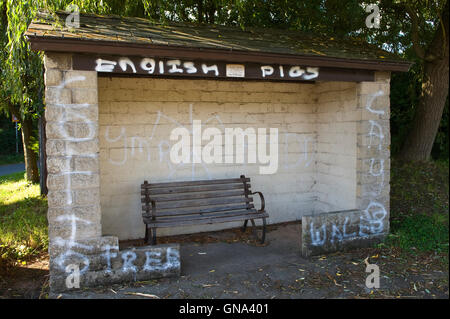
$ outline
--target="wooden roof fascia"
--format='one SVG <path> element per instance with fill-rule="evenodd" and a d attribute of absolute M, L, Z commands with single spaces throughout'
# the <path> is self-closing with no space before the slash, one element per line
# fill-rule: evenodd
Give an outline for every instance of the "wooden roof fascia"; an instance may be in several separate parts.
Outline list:
<path fill-rule="evenodd" d="M 105 54 L 127 56 L 149 56 L 168 57 L 184 59 L 192 59 L 219 60 L 229 62 L 237 62 L 241 63 L 250 62 L 273 64 L 280 64 L 303 65 L 322 67 L 330 67 L 356 69 L 383 71 L 392 71 L 407 72 L 413 63 L 406 61 L 385 61 L 330 57 L 293 55 L 251 51 L 230 50 L 203 48 L 194 48 L 163 45 L 91 40 L 86 39 L 52 38 L 28 35 L 32 50 L 40 51 L 95 54 Z"/>

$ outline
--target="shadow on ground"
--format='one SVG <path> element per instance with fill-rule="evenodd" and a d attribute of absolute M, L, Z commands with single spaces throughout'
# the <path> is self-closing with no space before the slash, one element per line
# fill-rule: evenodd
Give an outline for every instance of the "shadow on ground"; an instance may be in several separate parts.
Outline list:
<path fill-rule="evenodd" d="M 36 299 L 45 297 L 48 289 L 48 279 L 49 275 L 48 264 L 48 255 L 46 254 L 38 257 L 27 265 L 19 266 L 11 268 L 6 272 L 0 272 L 0 299 L 12 299 L 17 298 Z"/>

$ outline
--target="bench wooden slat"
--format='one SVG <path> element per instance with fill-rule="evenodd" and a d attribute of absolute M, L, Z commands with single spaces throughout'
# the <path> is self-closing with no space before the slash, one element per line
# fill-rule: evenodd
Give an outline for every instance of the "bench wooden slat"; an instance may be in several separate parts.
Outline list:
<path fill-rule="evenodd" d="M 239 221 L 250 219 L 261 218 L 267 218 L 268 214 L 265 212 L 261 213 L 251 213 L 243 214 L 232 216 L 222 216 L 214 218 L 210 218 L 206 217 L 202 218 L 192 218 L 184 220 L 171 221 L 163 222 L 159 222 L 158 220 L 154 221 L 148 221 L 148 225 L 151 227 L 172 227 L 193 225 L 202 224 L 209 224 Z"/>
<path fill-rule="evenodd" d="M 141 185 L 141 189 L 145 189 L 145 188 L 149 189 L 164 188 L 169 188 L 185 186 L 195 186 L 206 185 L 225 184 L 238 183 L 249 182 L 251 178 L 239 178 L 235 179 L 222 179 L 210 180 L 206 180 L 179 182 L 171 182 L 161 183 L 143 184 Z"/>
<path fill-rule="evenodd" d="M 264 243 L 265 235 L 266 219 L 268 215 L 264 210 L 264 199 L 262 194 L 258 192 L 262 202 L 261 210 L 256 210 L 251 193 L 250 179 L 241 174 L 240 178 L 229 179 L 190 181 L 149 184 L 146 180 L 141 186 L 142 214 L 146 229 L 145 239 L 148 244 L 152 236 L 152 243 L 156 245 L 156 229 L 162 227 L 175 227 L 192 225 L 221 223 L 239 221 L 245 221 L 243 229 L 247 226 L 247 221 L 256 219 L 262 219 L 263 229 L 260 241 Z"/>
<path fill-rule="evenodd" d="M 209 191 L 227 190 L 240 189 L 244 189 L 244 184 L 242 183 L 240 184 L 233 184 L 213 185 L 193 186 L 189 186 L 174 188 L 169 188 L 151 189 L 147 190 L 149 195 L 159 195 L 164 194 L 183 193 L 198 192 Z M 141 191 L 141 195 L 145 195 L 145 191 Z M 250 184 L 247 184 L 249 189 L 250 189 Z"/>
<path fill-rule="evenodd" d="M 253 209 L 255 205 L 251 204 L 246 205 L 244 204 L 239 203 L 223 206 L 203 208 L 179 208 L 175 210 L 158 210 L 157 208 L 156 215 L 157 218 L 165 216 L 190 215 L 201 214 L 207 213 L 231 211 L 234 210 Z"/>
<path fill-rule="evenodd" d="M 233 190 L 229 191 L 217 191 L 200 193 L 196 193 L 178 194 L 179 193 L 172 194 L 154 195 L 150 197 L 157 202 L 175 201 L 184 200 L 195 199 L 214 198 L 227 197 L 240 196 L 244 196 L 245 194 L 244 190 Z M 145 203 L 145 195 L 141 199 L 142 203 Z"/>
<path fill-rule="evenodd" d="M 204 213 L 196 214 L 195 216 L 181 215 L 174 216 L 174 215 L 162 217 L 159 217 L 155 220 L 151 220 L 151 218 L 143 218 L 151 222 L 161 223 L 172 222 L 191 220 L 207 219 L 224 217 L 231 216 L 237 216 L 249 214 L 256 214 L 259 212 L 255 209 L 250 210 L 246 209 L 238 209 L 240 210 L 235 210 L 216 212 Z"/>
<path fill-rule="evenodd" d="M 188 200 L 180 201 L 156 202 L 156 210 L 161 209 L 173 208 L 194 207 L 206 206 L 219 205 L 224 205 L 234 203 L 249 203 L 253 201 L 252 197 L 247 198 L 243 196 L 239 197 L 234 197 L 236 198 L 231 197 L 217 198 L 202 199 Z"/>

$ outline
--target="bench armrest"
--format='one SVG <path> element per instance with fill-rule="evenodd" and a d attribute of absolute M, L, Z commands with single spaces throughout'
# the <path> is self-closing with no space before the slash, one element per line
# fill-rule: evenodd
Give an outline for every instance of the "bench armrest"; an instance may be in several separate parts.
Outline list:
<path fill-rule="evenodd" d="M 251 195 L 258 194 L 260 196 L 261 202 L 261 209 L 257 211 L 261 212 L 265 210 L 265 200 L 263 194 L 260 192 L 254 192 L 252 193 L 251 194 Z"/>

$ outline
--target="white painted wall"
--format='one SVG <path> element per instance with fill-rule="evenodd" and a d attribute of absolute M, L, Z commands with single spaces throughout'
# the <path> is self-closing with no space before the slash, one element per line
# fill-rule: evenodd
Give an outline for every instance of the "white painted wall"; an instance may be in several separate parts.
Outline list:
<path fill-rule="evenodd" d="M 154 182 L 176 181 L 238 177 L 243 174 L 252 178 L 252 189 L 263 192 L 266 199 L 266 208 L 270 216 L 269 223 L 276 223 L 301 219 L 302 215 L 314 213 L 318 194 L 315 184 L 317 180 L 317 111 L 315 85 L 294 83 L 215 81 L 207 80 L 190 80 L 99 78 L 99 133 L 100 155 L 100 180 L 103 235 L 116 235 L 121 239 L 142 238 L 144 234 L 140 198 L 140 185 L 145 179 Z M 205 128 L 213 126 L 222 130 L 227 127 L 256 128 L 279 128 L 279 169 L 275 175 L 259 175 L 259 164 L 193 164 L 176 166 L 169 161 L 169 149 L 174 142 L 169 140 L 171 130 L 177 127 L 191 128 L 192 120 L 201 120 Z M 216 230 L 241 224 L 219 224 L 217 225 L 162 229 L 158 230 L 158 235 L 186 233 Z"/>

